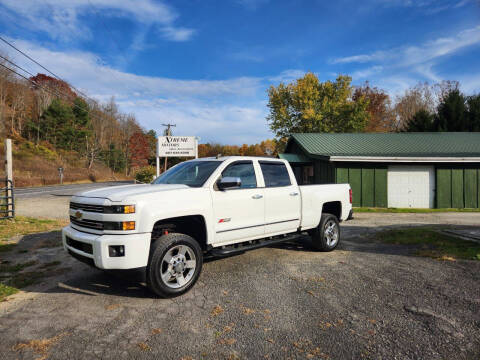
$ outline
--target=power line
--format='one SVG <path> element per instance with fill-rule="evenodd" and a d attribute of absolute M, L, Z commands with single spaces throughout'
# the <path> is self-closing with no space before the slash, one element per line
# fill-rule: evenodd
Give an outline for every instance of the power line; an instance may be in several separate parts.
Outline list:
<path fill-rule="evenodd" d="M 12 72 L 26 80 L 39 87 L 45 91 L 55 96 L 64 100 L 65 100 L 64 98 L 62 98 L 58 92 L 54 92 L 55 90 L 48 88 L 45 87 L 39 84 L 35 81 L 4 65 L 0 63 L 0 66 Z M 76 104 L 70 99 L 66 99 L 68 101 L 70 101 L 72 106 L 76 107 L 81 110 L 86 112 L 95 119 L 101 121 L 103 121 L 103 119 L 98 117 L 91 113 L 90 109 L 86 109 L 81 107 Z M 29 72 L 12 62 L 2 56 L 0 56 L 2 58 L 6 60 L 13 65 L 29 74 Z M 54 93 L 51 92 L 53 91 Z"/>
<path fill-rule="evenodd" d="M 63 81 L 68 84 L 69 83 L 65 81 L 60 77 L 48 69 L 37 61 L 21 50 L 16 47 L 11 43 L 5 39 L 1 36 L 0 35 L 0 40 L 17 51 L 18 52 L 33 62 L 52 75 L 59 80 Z M 93 99 L 92 99 L 82 92 L 73 86 L 73 85 L 69 84 L 69 86 L 70 86 L 80 94 L 89 99 L 93 101 L 95 100 Z"/>
<path fill-rule="evenodd" d="M 0 58 L 14 66 L 24 72 L 28 74 L 32 77 L 36 77 L 32 73 L 13 62 L 1 55 L 0 54 Z M 49 90 L 56 91 L 56 96 L 60 97 L 59 93 L 60 94 L 67 96 L 69 99 L 70 97 L 70 95 L 63 93 L 61 93 L 57 90 L 59 89 L 51 89 Z M 42 86 L 33 80 L 31 79 L 27 79 L 26 77 L 22 77 L 24 78 L 31 82 L 35 85 L 43 88 Z M 16 73 L 17 75 L 22 76 L 21 74 Z M 46 87 L 45 90 L 47 91 Z"/>
<path fill-rule="evenodd" d="M 23 71 L 33 77 L 34 77 L 34 75 L 28 71 L 24 69 L 18 65 L 14 63 L 7 58 L 3 57 L 5 56 L 0 55 L 0 58 L 7 62 Z"/>

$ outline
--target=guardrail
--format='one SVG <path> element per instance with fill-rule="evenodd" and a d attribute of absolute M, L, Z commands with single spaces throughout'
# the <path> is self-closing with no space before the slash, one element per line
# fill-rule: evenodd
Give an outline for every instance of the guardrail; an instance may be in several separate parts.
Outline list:
<path fill-rule="evenodd" d="M 5 219 L 14 218 L 15 214 L 14 191 L 13 181 L 4 178 L 5 187 L 0 188 L 0 219 Z"/>

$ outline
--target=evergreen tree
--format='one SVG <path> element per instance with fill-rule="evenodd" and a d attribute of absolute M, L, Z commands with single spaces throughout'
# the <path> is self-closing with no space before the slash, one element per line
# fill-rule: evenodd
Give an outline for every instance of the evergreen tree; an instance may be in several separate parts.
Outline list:
<path fill-rule="evenodd" d="M 470 131 L 480 132 L 480 94 L 479 94 L 468 97 L 467 102 L 468 113 L 467 116 L 468 120 L 469 130 Z"/>
<path fill-rule="evenodd" d="M 437 109 L 437 114 L 434 123 L 434 127 L 435 131 L 447 132 L 448 131 L 452 132 L 457 131 L 469 131 L 466 102 L 465 96 L 457 89 L 453 89 L 444 96 Z"/>
<path fill-rule="evenodd" d="M 426 110 L 423 109 L 416 112 L 412 118 L 408 122 L 405 131 L 408 132 L 427 132 L 433 130 L 433 126 L 434 116 Z"/>
<path fill-rule="evenodd" d="M 75 117 L 71 107 L 67 105 L 58 99 L 54 99 L 48 108 L 44 112 L 41 117 L 40 128 L 41 137 L 56 147 L 63 148 L 63 149 L 68 148 L 70 144 L 70 140 L 74 141 L 72 137 L 74 133 L 74 121 Z"/>

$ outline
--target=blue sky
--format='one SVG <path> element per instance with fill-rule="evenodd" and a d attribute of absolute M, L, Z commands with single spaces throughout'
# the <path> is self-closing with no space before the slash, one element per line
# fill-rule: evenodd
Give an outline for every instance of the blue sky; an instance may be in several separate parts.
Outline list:
<path fill-rule="evenodd" d="M 472 93 L 480 92 L 480 2 L 476 0 L 366 0 L 362 1 L 268 0 L 181 0 L 171 1 L 149 0 L 0 0 L 0 33 L 47 67 L 93 98 L 104 102 L 114 95 L 122 111 L 134 114 L 145 128 L 160 131 L 164 122 L 177 123 L 176 135 L 199 135 L 202 141 L 235 144 L 252 143 L 273 137 L 266 123 L 266 89 L 283 81 L 291 81 L 309 71 L 315 72 L 322 81 L 335 78 L 340 73 L 352 76 L 354 85 L 367 81 L 388 91 L 393 98 L 420 81 L 460 80 L 463 92 Z M 32 72 L 42 72 L 39 68 L 1 44 L 0 50 Z"/>

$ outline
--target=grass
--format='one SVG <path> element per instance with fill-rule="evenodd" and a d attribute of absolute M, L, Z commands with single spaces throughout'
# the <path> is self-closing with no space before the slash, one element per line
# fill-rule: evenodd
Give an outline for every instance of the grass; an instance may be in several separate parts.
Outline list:
<path fill-rule="evenodd" d="M 412 229 L 387 230 L 376 234 L 376 240 L 389 244 L 408 245 L 416 245 L 419 247 L 415 253 L 420 256 L 430 257 L 442 260 L 469 259 L 480 260 L 480 244 L 475 242 L 463 240 L 458 238 L 441 233 L 429 228 L 416 228 Z"/>
<path fill-rule="evenodd" d="M 431 209 L 407 208 L 379 208 L 359 207 L 355 207 L 353 212 L 364 213 L 424 213 L 447 212 L 480 212 L 480 209 L 469 209 L 461 208 L 457 209 L 453 208 Z"/>
<path fill-rule="evenodd" d="M 10 251 L 16 248 L 17 244 L 8 241 L 14 236 L 56 230 L 67 224 L 66 220 L 57 220 L 39 219 L 19 216 L 14 219 L 0 220 L 0 254 Z M 0 302 L 5 300 L 7 296 L 12 295 L 18 292 L 20 288 L 26 287 L 35 283 L 44 276 L 44 272 L 40 271 L 22 271 L 27 268 L 36 264 L 35 260 L 23 263 L 11 264 L 5 261 L 0 264 L 0 274 L 3 279 L 0 283 Z M 42 269 L 48 270 L 60 264 L 60 261 L 53 261 L 44 265 Z M 25 249 L 18 252 L 25 252 Z M 5 274 L 11 274 L 5 277 Z"/>
<path fill-rule="evenodd" d="M 0 253 L 13 250 L 17 244 L 7 243 L 5 242 L 14 236 L 56 230 L 67 224 L 67 220 L 52 220 L 31 218 L 29 217 L 18 216 L 13 219 L 0 220 Z"/>
<path fill-rule="evenodd" d="M 18 292 L 19 290 L 16 288 L 0 283 L 0 302 L 4 301 L 5 299 L 5 298 Z"/>

